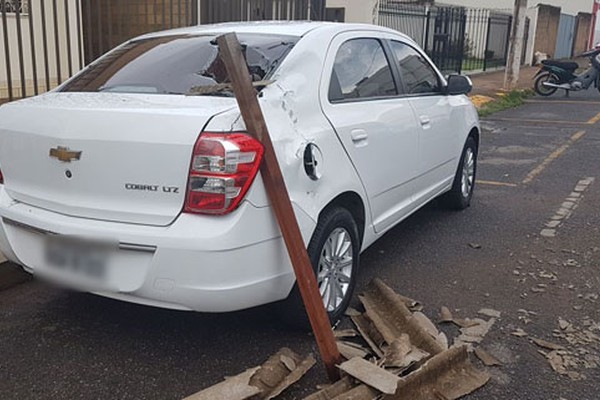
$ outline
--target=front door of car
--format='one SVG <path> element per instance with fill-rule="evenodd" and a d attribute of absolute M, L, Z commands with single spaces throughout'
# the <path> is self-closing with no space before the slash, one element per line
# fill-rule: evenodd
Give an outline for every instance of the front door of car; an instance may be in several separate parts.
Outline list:
<path fill-rule="evenodd" d="M 442 93 L 442 83 L 439 75 L 425 57 L 417 50 L 410 45 L 399 41 L 390 41 L 390 48 L 397 64 L 405 95 L 409 98 L 419 125 L 418 176 L 414 198 L 418 204 L 428 201 L 449 185 L 454 177 L 457 159 L 461 149 L 456 147 L 461 134 L 458 121 L 453 122 L 450 98 Z"/>
<path fill-rule="evenodd" d="M 388 58 L 389 54 L 382 40 L 368 34 L 352 33 L 337 36 L 332 43 L 325 65 L 321 89 L 321 101 L 324 112 L 332 125 L 359 175 L 367 194 L 376 232 L 384 231 L 413 210 L 412 194 L 414 190 L 413 181 L 417 174 L 418 156 L 418 134 L 417 124 L 409 99 L 399 97 L 396 83 Z"/>

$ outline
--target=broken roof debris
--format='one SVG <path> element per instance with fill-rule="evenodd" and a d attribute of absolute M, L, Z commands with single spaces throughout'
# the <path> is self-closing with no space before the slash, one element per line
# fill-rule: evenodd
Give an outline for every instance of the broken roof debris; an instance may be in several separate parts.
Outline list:
<path fill-rule="evenodd" d="M 338 366 L 342 373 L 342 379 L 317 391 L 304 400 L 372 400 L 376 399 L 401 400 L 457 399 L 476 390 L 488 382 L 490 375 L 475 368 L 470 360 L 469 351 L 473 343 L 479 343 L 500 315 L 496 310 L 482 309 L 481 314 L 491 317 L 488 321 L 479 318 L 460 320 L 455 320 L 447 307 L 442 308 L 442 322 L 453 322 L 461 328 L 461 334 L 455 341 L 455 345 L 449 348 L 447 338 L 422 311 L 422 306 L 417 302 L 398 294 L 380 280 L 375 278 L 359 298 L 366 311 L 350 309 L 347 313 L 357 328 L 334 331 L 340 352 L 346 360 Z M 315 362 L 312 356 L 303 358 L 284 347 L 263 364 L 191 396 L 185 400 L 222 399 L 237 400 L 269 400 L 275 398 L 304 375 Z M 478 348 L 474 351 L 486 366 L 500 365 L 499 361 L 482 349 Z M 229 397 L 222 397 L 225 392 Z"/>

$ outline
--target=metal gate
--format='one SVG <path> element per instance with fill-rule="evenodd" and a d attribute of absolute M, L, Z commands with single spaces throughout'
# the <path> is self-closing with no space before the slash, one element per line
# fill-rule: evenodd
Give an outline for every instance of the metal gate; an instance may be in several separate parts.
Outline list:
<path fill-rule="evenodd" d="M 407 35 L 424 48 L 426 48 L 426 33 L 429 28 L 430 12 L 429 7 L 418 5 L 410 5 L 388 0 L 382 0 L 380 3 L 378 19 L 380 25 L 394 29 Z"/>
<path fill-rule="evenodd" d="M 443 71 L 455 71 L 461 74 L 463 61 L 465 58 L 465 45 L 466 13 L 464 8 L 448 7 L 436 8 L 430 11 L 432 17 L 427 27 L 425 42 L 430 56 L 436 65 Z"/>
<path fill-rule="evenodd" d="M 148 32 L 204 24 L 235 21 L 274 20 L 322 20 L 325 13 L 325 0 L 127 0 L 78 0 L 82 2 L 83 20 L 83 32 L 85 47 L 85 62 L 89 63 L 115 46 L 131 38 Z"/>
<path fill-rule="evenodd" d="M 512 16 L 501 14 L 490 14 L 488 21 L 488 28 L 486 42 L 486 48 L 484 56 L 484 70 L 489 68 L 500 67 L 504 67 L 507 61 L 509 42 L 512 23 Z"/>
<path fill-rule="evenodd" d="M 575 32 L 576 22 L 576 18 L 577 17 L 565 14 L 560 15 L 558 30 L 556 46 L 555 51 L 553 58 L 559 59 L 566 58 L 571 58 L 572 55 L 573 43 Z"/>
<path fill-rule="evenodd" d="M 489 69 L 504 67 L 506 63 L 512 18 L 509 14 L 492 11 L 488 9 L 478 9 L 463 7 L 435 6 L 401 3 L 394 0 L 380 0 L 378 24 L 400 31 L 409 36 L 423 48 L 443 72 L 458 72 Z"/>
<path fill-rule="evenodd" d="M 194 0 L 131 0 L 127 1 L 119 0 L 80 0 L 82 11 L 82 32 L 85 51 L 85 63 L 88 64 L 111 49 L 127 40 L 145 33 L 150 32 L 194 25 L 198 24 L 198 2 Z"/>
<path fill-rule="evenodd" d="M 379 15 L 378 20 L 380 25 L 392 28 L 409 36 L 423 48 L 441 70 L 461 72 L 462 68 L 462 62 L 464 58 L 465 43 L 466 9 L 462 7 L 435 7 L 413 4 L 401 3 L 394 0 L 381 0 L 379 7 Z"/>

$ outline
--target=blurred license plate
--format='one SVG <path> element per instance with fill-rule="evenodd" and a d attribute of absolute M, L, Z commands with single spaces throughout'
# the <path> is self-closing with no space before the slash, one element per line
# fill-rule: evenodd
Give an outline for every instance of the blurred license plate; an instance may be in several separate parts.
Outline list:
<path fill-rule="evenodd" d="M 114 248 L 112 244 L 74 237 L 58 235 L 54 235 L 46 237 L 45 250 L 45 259 L 48 266 L 56 269 L 60 269 L 66 272 L 70 272 L 78 276 L 101 280 L 105 279 L 108 259 L 111 249 Z"/>

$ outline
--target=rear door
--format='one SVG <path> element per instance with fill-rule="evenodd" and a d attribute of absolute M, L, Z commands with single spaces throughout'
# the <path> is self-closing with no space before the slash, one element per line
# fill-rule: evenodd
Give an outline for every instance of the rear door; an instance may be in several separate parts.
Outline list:
<path fill-rule="evenodd" d="M 376 34 L 354 32 L 338 35 L 332 42 L 325 65 L 321 89 L 322 107 L 361 178 L 369 199 L 375 230 L 381 232 L 412 211 L 413 180 L 417 172 L 418 131 L 414 114 L 408 99 L 398 97 L 397 86 L 391 69 L 385 44 Z"/>
<path fill-rule="evenodd" d="M 457 149 L 457 139 L 462 136 L 460 124 L 452 118 L 452 107 L 449 97 L 443 93 L 443 85 L 439 75 L 423 54 L 409 44 L 396 40 L 390 41 L 390 47 L 399 72 L 402 83 L 404 95 L 409 99 L 419 126 L 419 138 L 417 172 L 418 178 L 415 182 L 415 190 L 414 201 L 419 204 L 428 201 L 451 183 L 455 173 L 456 159 L 460 154 L 460 149 Z"/>

